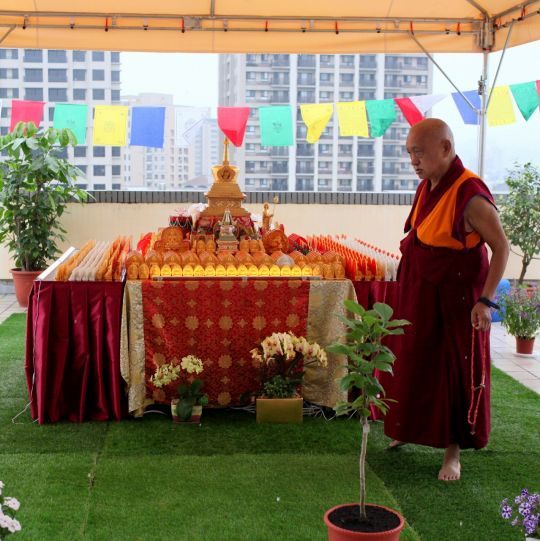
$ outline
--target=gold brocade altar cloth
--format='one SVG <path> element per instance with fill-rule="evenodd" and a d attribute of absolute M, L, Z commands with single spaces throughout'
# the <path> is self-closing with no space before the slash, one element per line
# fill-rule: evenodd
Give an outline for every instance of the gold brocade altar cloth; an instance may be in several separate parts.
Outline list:
<path fill-rule="evenodd" d="M 312 280 L 308 281 L 287 279 L 261 280 L 226 279 L 200 280 L 195 279 L 163 282 L 139 281 L 127 281 L 124 293 L 120 352 L 121 374 L 127 385 L 129 413 L 139 417 L 148 405 L 169 400 L 161 389 L 155 389 L 148 381 L 156 366 L 189 354 L 200 356 L 204 364 L 204 371 L 200 376 L 205 382 L 205 390 L 210 394 L 210 405 L 223 407 L 237 405 L 240 392 L 256 388 L 257 365 L 253 363 L 249 352 L 265 337 L 275 332 L 291 331 L 319 344 L 324 348 L 344 334 L 346 329 L 338 316 L 345 315 L 344 300 L 356 298 L 355 289 L 349 280 Z M 306 400 L 324 406 L 333 407 L 337 401 L 346 399 L 346 394 L 340 390 L 338 380 L 344 373 L 345 357 L 329 353 L 327 369 L 313 365 L 307 366 L 303 387 L 303 395 Z"/>

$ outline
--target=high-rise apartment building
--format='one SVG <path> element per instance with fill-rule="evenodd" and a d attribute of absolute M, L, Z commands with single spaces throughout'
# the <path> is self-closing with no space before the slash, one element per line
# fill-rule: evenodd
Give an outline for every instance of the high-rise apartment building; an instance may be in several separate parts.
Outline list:
<path fill-rule="evenodd" d="M 43 49 L 0 49 L 0 98 L 2 102 L 2 109 L 0 121 L 0 134 L 6 134 L 9 130 L 11 114 L 11 99 L 45 102 L 44 116 L 42 124 L 45 128 L 53 125 L 54 107 L 56 103 L 83 103 L 88 105 L 88 126 L 86 142 L 68 150 L 68 156 L 71 162 L 81 169 L 86 177 L 80 179 L 81 186 L 90 189 L 119 189 L 121 185 L 121 147 L 99 146 L 92 146 L 93 106 L 118 104 L 120 99 L 120 52 L 51 50 Z"/>
<path fill-rule="evenodd" d="M 345 55 L 275 54 L 222 54 L 219 60 L 220 80 L 219 103 L 224 106 L 247 106 L 252 107 L 243 146 L 232 150 L 232 158 L 241 171 L 240 180 L 246 190 L 328 191 L 368 191 L 413 190 L 419 182 L 411 167 L 405 148 L 405 140 L 409 125 L 399 111 L 396 120 L 382 138 L 340 137 L 337 122 L 337 113 L 333 115 L 317 144 L 311 144 L 306 141 L 307 129 L 301 118 L 299 105 L 311 103 L 330 103 L 392 98 L 431 93 L 432 71 L 424 55 L 391 55 L 379 54 Z M 291 147 L 269 147 L 261 146 L 257 106 L 290 104 L 296 117 L 295 145 Z"/>

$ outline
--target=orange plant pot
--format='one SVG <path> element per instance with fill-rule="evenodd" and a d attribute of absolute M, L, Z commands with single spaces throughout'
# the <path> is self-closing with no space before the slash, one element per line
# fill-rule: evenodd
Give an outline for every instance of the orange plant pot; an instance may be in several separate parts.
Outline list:
<path fill-rule="evenodd" d="M 520 354 L 532 354 L 534 346 L 535 338 L 522 338 L 516 337 L 516 352 Z"/>
<path fill-rule="evenodd" d="M 17 269 L 11 269 L 10 271 L 12 275 L 17 300 L 20 306 L 26 308 L 28 305 L 28 299 L 33 286 L 33 282 L 42 271 L 41 270 L 35 271 L 24 271 Z"/>

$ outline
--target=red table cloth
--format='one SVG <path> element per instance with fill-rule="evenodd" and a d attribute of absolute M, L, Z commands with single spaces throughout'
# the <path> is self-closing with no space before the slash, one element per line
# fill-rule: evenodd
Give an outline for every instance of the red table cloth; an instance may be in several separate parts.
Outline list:
<path fill-rule="evenodd" d="M 36 281 L 29 300 L 27 321 L 25 370 L 28 390 L 31 402 L 31 416 L 40 423 L 55 422 L 63 419 L 78 422 L 89 420 L 120 420 L 127 409 L 120 372 L 119 354 L 120 346 L 120 328 L 123 288 L 123 283 L 113 282 L 54 282 Z"/>

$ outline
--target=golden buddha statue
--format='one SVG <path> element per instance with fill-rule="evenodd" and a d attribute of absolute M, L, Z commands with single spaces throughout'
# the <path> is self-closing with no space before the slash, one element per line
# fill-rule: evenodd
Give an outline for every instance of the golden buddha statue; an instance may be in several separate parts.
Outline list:
<path fill-rule="evenodd" d="M 246 196 L 241 191 L 237 182 L 238 168 L 229 164 L 228 151 L 229 140 L 225 138 L 224 143 L 224 158 L 222 164 L 212 167 L 212 173 L 214 181 L 209 191 L 206 195 L 208 202 L 208 207 L 201 214 L 201 216 L 223 216 L 225 209 L 230 209 L 231 215 L 235 217 L 244 216 L 248 216 L 251 214 L 241 206 Z"/>

